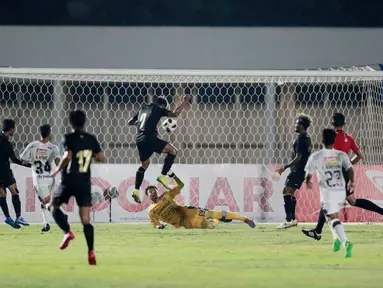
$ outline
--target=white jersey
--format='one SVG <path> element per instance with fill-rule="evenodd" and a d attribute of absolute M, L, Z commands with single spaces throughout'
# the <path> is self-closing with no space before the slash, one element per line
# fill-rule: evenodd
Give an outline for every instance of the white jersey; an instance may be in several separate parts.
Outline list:
<path fill-rule="evenodd" d="M 20 156 L 21 160 L 28 161 L 32 166 L 32 171 L 33 183 L 35 187 L 38 187 L 40 184 L 50 182 L 46 180 L 49 180 L 52 182 L 52 178 L 50 174 L 52 170 L 52 167 L 56 158 L 60 158 L 60 153 L 58 147 L 50 142 L 44 143 L 38 141 L 34 141 L 27 146 Z"/>
<path fill-rule="evenodd" d="M 305 168 L 306 174 L 313 175 L 317 171 L 318 180 L 320 188 L 321 199 L 321 203 L 331 201 L 334 197 L 339 199 L 340 195 L 345 195 L 346 191 L 346 185 L 344 177 L 342 171 L 342 167 L 346 170 L 350 169 L 352 166 L 351 162 L 347 154 L 341 151 L 333 149 L 323 149 L 314 153 L 310 156 Z"/>

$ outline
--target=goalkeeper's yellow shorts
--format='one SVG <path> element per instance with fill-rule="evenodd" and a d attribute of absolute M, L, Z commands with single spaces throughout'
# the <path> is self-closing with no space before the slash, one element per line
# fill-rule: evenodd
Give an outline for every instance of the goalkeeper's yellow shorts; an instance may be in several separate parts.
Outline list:
<path fill-rule="evenodd" d="M 206 209 L 198 207 L 190 206 L 188 207 L 184 207 L 183 212 L 183 218 L 180 225 L 185 228 L 188 229 L 213 229 L 217 226 L 218 222 L 219 221 L 213 220 L 209 220 L 205 218 Z"/>

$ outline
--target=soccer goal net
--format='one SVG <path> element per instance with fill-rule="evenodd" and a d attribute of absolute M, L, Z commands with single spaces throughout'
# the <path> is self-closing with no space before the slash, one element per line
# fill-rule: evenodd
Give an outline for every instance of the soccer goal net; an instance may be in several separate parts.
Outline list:
<path fill-rule="evenodd" d="M 176 70 L 94 70 L 72 69 L 22 69 L 2 68 L 0 72 L 0 92 L 1 118 L 15 118 L 17 125 L 17 132 L 12 139 L 19 154 L 29 142 L 39 139 L 38 126 L 48 123 L 52 125 L 55 143 L 61 145 L 62 135 L 70 131 L 67 117 L 70 110 L 81 109 L 86 112 L 88 119 L 86 129 L 97 136 L 105 153 L 106 164 L 92 166 L 92 177 L 94 202 L 93 211 L 94 220 L 102 222 L 126 222 L 147 221 L 146 210 L 150 203 L 146 198 L 142 204 L 135 204 L 131 198 L 136 171 L 139 163 L 135 145 L 136 128 L 128 126 L 128 120 L 141 105 L 161 96 L 166 97 L 172 110 L 181 99 L 182 95 L 190 93 L 193 97 L 188 106 L 177 120 L 178 127 L 174 133 L 168 134 L 159 127 L 160 136 L 174 144 L 178 149 L 177 159 L 173 169 L 185 182 L 185 187 L 177 201 L 184 204 L 219 209 L 227 209 L 238 212 L 253 218 L 259 222 L 277 222 L 284 218 L 282 190 L 288 171 L 276 182 L 271 181 L 271 171 L 291 158 L 292 143 L 295 138 L 294 127 L 297 113 L 306 113 L 312 117 L 313 123 L 309 130 L 316 150 L 320 148 L 321 129 L 329 127 L 333 112 L 342 112 L 346 117 L 345 130 L 355 138 L 364 156 L 363 161 L 355 167 L 357 183 L 356 196 L 369 199 L 378 204 L 383 204 L 383 122 L 382 73 L 373 71 L 198 71 Z M 15 166 L 14 171 L 22 198 L 26 218 L 33 222 L 40 220 L 38 200 L 33 191 L 30 169 Z M 303 186 L 297 194 L 297 219 L 303 222 L 315 222 L 320 208 L 318 185 L 310 192 Z M 344 206 L 343 220 L 353 222 L 378 222 L 383 220 L 381 216 L 361 209 Z M 154 182 L 160 172 L 163 156 L 154 155 L 142 188 Z M 66 208 L 70 215 L 76 215 L 72 201 Z M 116 186 L 117 191 L 109 189 Z"/>

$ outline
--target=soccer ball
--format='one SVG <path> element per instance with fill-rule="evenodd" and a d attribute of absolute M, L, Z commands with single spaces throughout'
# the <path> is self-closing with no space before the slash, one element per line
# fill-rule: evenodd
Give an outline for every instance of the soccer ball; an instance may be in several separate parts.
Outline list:
<path fill-rule="evenodd" d="M 165 131 L 169 133 L 174 132 L 177 127 L 177 125 L 176 120 L 169 118 L 168 118 L 163 121 L 162 126 Z"/>

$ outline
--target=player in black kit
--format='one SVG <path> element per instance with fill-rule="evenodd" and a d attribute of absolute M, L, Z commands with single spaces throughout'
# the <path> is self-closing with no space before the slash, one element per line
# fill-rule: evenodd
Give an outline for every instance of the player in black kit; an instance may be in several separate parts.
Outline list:
<path fill-rule="evenodd" d="M 150 158 L 154 152 L 159 154 L 164 153 L 168 154 L 165 159 L 162 171 L 160 175 L 157 179 L 166 189 L 170 189 L 166 176 L 175 160 L 177 151 L 175 147 L 166 141 L 159 138 L 158 137 L 157 125 L 162 117 L 177 117 L 182 111 L 191 98 L 191 95 L 185 95 L 182 101 L 173 112 L 167 109 L 168 103 L 166 99 L 162 97 L 157 98 L 152 104 L 143 104 L 140 109 L 128 123 L 130 125 L 137 125 L 138 129 L 138 132 L 136 136 L 136 145 L 138 149 L 141 165 L 136 173 L 135 189 L 132 196 L 135 202 L 141 203 L 140 196 L 140 187 L 143 181 L 145 172 L 150 163 Z"/>
<path fill-rule="evenodd" d="M 52 176 L 57 175 L 62 169 L 62 181 L 58 189 L 53 193 L 52 204 L 52 214 L 54 219 L 57 224 L 65 233 L 64 238 L 59 248 L 64 250 L 75 237 L 66 218 L 60 207 L 64 203 L 68 203 L 71 196 L 74 196 L 79 207 L 81 221 L 83 225 L 83 229 L 88 247 L 88 259 L 89 265 L 96 265 L 96 259 L 94 251 L 94 229 L 90 222 L 90 210 L 92 203 L 91 198 L 91 176 L 90 169 L 92 158 L 99 162 L 104 161 L 104 156 L 99 143 L 94 135 L 89 134 L 84 131 L 84 127 L 86 120 L 86 116 L 84 112 L 79 110 L 70 112 L 69 120 L 74 132 L 65 135 L 64 146 L 65 152 L 57 168 L 53 171 Z"/>
<path fill-rule="evenodd" d="M 311 139 L 307 132 L 307 130 L 311 124 L 311 118 L 306 115 L 302 114 L 297 117 L 295 128 L 295 132 L 299 134 L 293 145 L 292 160 L 288 164 L 281 167 L 277 172 L 281 175 L 286 169 L 290 168 L 290 173 L 287 177 L 284 190 L 283 191 L 285 212 L 286 214 L 286 221 L 275 228 L 279 229 L 285 229 L 296 226 L 298 224 L 295 218 L 296 199 L 295 194 L 296 190 L 299 190 L 305 178 L 305 173 L 304 169 L 312 150 L 312 144 Z"/>
<path fill-rule="evenodd" d="M 9 142 L 8 137 L 13 136 L 16 130 L 14 120 L 8 119 L 3 120 L 3 129 L 0 135 L 0 205 L 2 210 L 5 217 L 5 223 L 6 223 L 16 229 L 20 229 L 20 225 L 29 226 L 29 225 L 21 216 L 21 203 L 15 179 L 12 172 L 9 159 L 14 163 L 23 166 L 23 164 L 23 162 L 15 156 L 14 150 L 11 143 Z M 15 222 L 10 216 L 6 199 L 6 189 L 11 190 L 12 197 L 12 201 L 14 208 L 16 216 Z M 30 163 L 24 166 L 31 167 Z"/>

